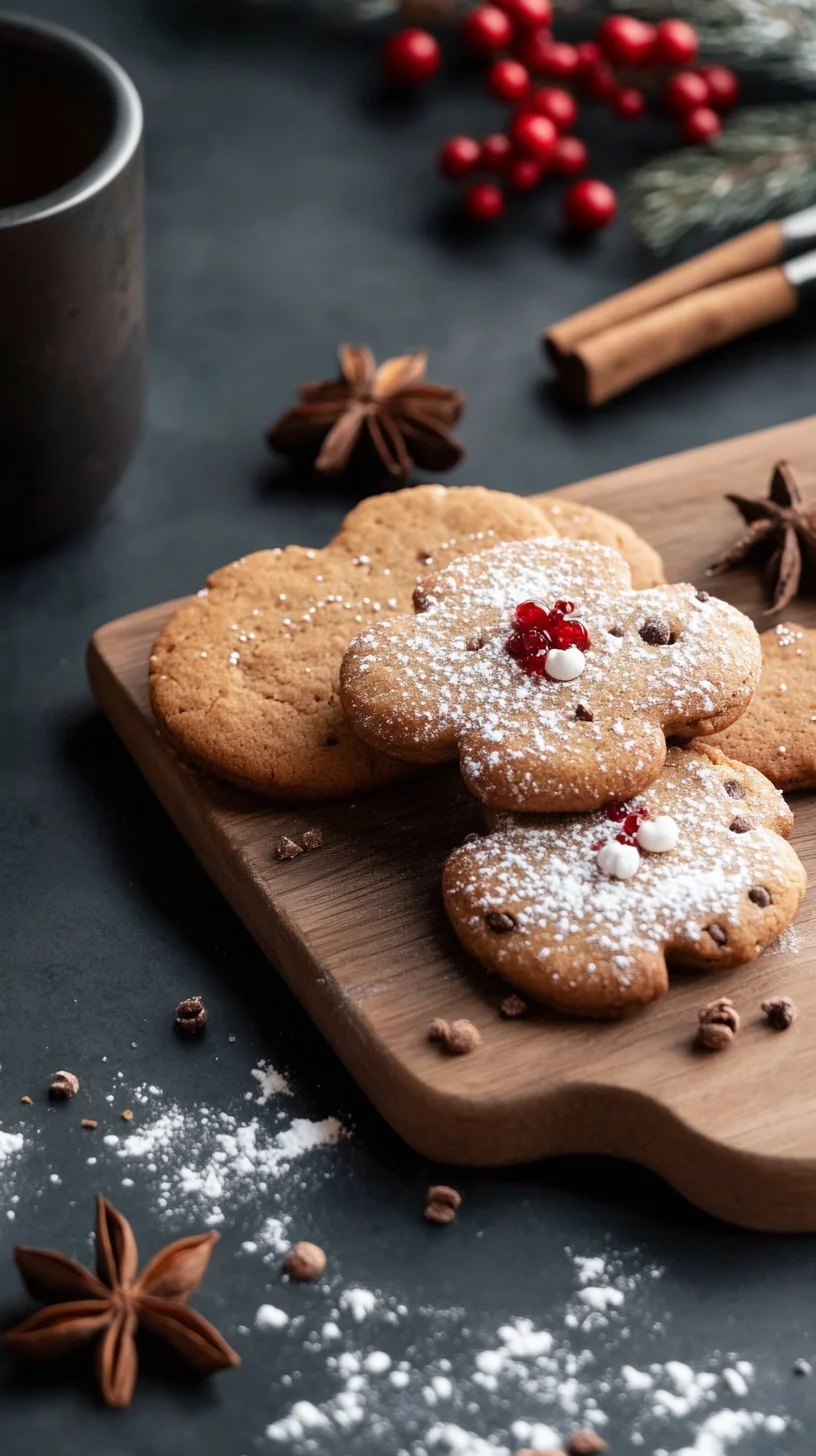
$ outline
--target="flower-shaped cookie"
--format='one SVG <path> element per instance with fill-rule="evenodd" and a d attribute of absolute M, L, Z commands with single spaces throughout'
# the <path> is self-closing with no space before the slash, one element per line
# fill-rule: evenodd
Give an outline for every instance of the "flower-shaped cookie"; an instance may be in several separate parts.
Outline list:
<path fill-rule="evenodd" d="M 466 843 L 448 857 L 442 888 L 449 917 L 466 951 L 533 997 L 562 1010 L 595 1017 L 611 1017 L 663 995 L 668 988 L 667 960 L 718 971 L 754 959 L 790 922 L 805 890 L 806 872 L 785 838 L 790 834 L 794 818 L 776 789 L 757 771 L 727 759 L 719 749 L 698 745 L 670 749 L 661 777 L 635 801 L 587 815 L 543 816 L 494 815 L 492 831 Z"/>
<path fill-rule="evenodd" d="M 549 538 L 505 544 L 453 562 L 416 588 L 416 618 L 391 618 L 367 629 L 348 646 L 341 675 L 342 705 L 349 721 L 363 741 L 391 755 L 425 763 L 458 757 L 468 788 L 488 805 L 504 809 L 549 812 L 591 810 L 638 793 L 659 775 L 665 759 L 667 734 L 690 738 L 726 728 L 746 707 L 760 675 L 759 639 L 751 622 L 731 606 L 685 584 L 632 591 L 629 568 L 616 551 L 598 544 Z"/>

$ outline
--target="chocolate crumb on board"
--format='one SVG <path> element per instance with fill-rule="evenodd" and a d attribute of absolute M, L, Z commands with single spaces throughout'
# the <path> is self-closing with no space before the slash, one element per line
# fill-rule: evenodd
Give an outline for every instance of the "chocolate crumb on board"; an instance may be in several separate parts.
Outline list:
<path fill-rule="evenodd" d="M 450 1024 L 444 1044 L 449 1051 L 457 1055 L 469 1054 L 481 1044 L 481 1035 L 477 1028 L 468 1020 L 460 1019 Z"/>
<path fill-rule="evenodd" d="M 308 1282 L 320 1277 L 326 1269 L 327 1260 L 326 1255 L 322 1248 L 310 1242 L 299 1242 L 292 1246 L 284 1258 L 283 1265 L 284 1272 L 297 1281 Z"/>
<path fill-rule="evenodd" d="M 428 1036 L 429 1040 L 437 1042 L 445 1042 L 449 1033 L 449 1023 L 440 1017 L 432 1021 L 428 1029 Z"/>
<path fill-rule="evenodd" d="M 778 1031 L 783 1031 L 789 1028 L 797 1018 L 798 1013 L 795 1004 L 791 998 L 783 996 L 766 999 L 761 1005 L 761 1009 L 765 1015 L 771 1027 Z"/>
<path fill-rule="evenodd" d="M 31 1097 L 27 1095 L 23 1095 L 20 1100 L 22 1104 L 29 1105 L 33 1105 Z"/>
<path fill-rule="evenodd" d="M 732 1042 L 740 1027 L 740 1017 L 733 1004 L 728 998 L 719 998 L 709 1003 L 699 1011 L 696 1041 L 699 1046 L 707 1050 L 716 1051 L 726 1049 Z"/>
<path fill-rule="evenodd" d="M 134 1115 L 132 1110 L 127 1109 L 122 1111 L 120 1115 L 121 1120 L 128 1122 L 133 1121 Z"/>
<path fill-rule="evenodd" d="M 426 1195 L 426 1203 L 438 1203 L 449 1206 L 456 1212 L 461 1207 L 462 1197 L 457 1190 L 447 1185 L 433 1185 L 428 1188 Z"/>
<path fill-rule="evenodd" d="M 456 1220 L 456 1209 L 450 1205 L 437 1202 L 430 1202 L 425 1205 L 424 1212 L 424 1218 L 428 1221 L 440 1225 L 447 1225 Z"/>
<path fill-rule="evenodd" d="M 526 1016 L 529 1010 L 527 1003 L 517 995 L 513 994 L 504 999 L 500 1006 L 500 1015 L 505 1019 L 517 1019 Z"/>
<path fill-rule="evenodd" d="M 299 856 L 304 852 L 303 848 L 293 840 L 287 836 L 282 836 L 277 843 L 275 854 L 277 859 L 281 861 L 286 861 L 294 859 Z"/>
<path fill-rule="evenodd" d="M 63 1100 L 72 1098 L 78 1093 L 80 1085 L 77 1077 L 69 1071 L 61 1070 L 54 1073 L 49 1089 L 49 1094 L 54 1099 Z"/>
<path fill-rule="evenodd" d="M 323 845 L 323 831 L 317 828 L 310 828 L 304 832 L 301 842 L 304 850 L 309 851 L 320 849 Z"/>
<path fill-rule="evenodd" d="M 608 1450 L 608 1445 L 606 1441 L 593 1431 L 587 1429 L 576 1432 L 570 1438 L 567 1445 L 568 1456 L 595 1456 Z"/>
<path fill-rule="evenodd" d="M 81 1120 L 81 1128 L 88 1130 L 95 1130 L 98 1126 L 98 1122 L 93 1119 L 85 1118 Z"/>
<path fill-rule="evenodd" d="M 194 996 L 181 1001 L 176 1008 L 175 1015 L 175 1024 L 178 1031 L 184 1035 L 196 1035 L 203 1030 L 207 1022 L 207 1011 L 201 996 Z"/>

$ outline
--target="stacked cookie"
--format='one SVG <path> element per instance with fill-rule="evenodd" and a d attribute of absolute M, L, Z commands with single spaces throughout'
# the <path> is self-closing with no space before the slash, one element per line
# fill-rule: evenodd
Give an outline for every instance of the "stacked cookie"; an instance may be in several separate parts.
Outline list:
<path fill-rule="evenodd" d="M 728 728 L 748 707 L 760 676 L 761 649 L 753 624 L 733 607 L 685 583 L 634 591 L 627 562 L 610 546 L 550 537 L 494 546 L 423 578 L 414 594 L 418 614 L 369 626 L 346 650 L 341 677 L 342 707 L 356 734 L 376 750 L 425 764 L 457 757 L 466 783 L 487 809 L 489 833 L 454 852 L 444 870 L 443 889 L 449 916 L 466 949 L 524 991 L 560 1009 L 595 1016 L 613 1016 L 667 991 L 666 958 L 718 970 L 753 959 L 790 921 L 805 890 L 805 871 L 787 843 L 793 815 L 764 776 L 705 744 L 705 738 Z"/>
<path fill-rule="evenodd" d="M 484 963 L 544 1002 L 584 1014 L 613 1015 L 666 991 L 666 956 L 715 969 L 753 958 L 790 921 L 804 889 L 804 871 L 784 840 L 793 821 L 780 796 L 762 775 L 704 746 L 667 749 L 667 742 L 726 733 L 749 705 L 760 674 L 759 640 L 751 623 L 735 609 L 689 586 L 666 586 L 657 554 L 624 524 L 588 507 L 534 502 L 476 488 L 425 486 L 367 500 L 350 513 L 328 548 L 260 552 L 222 569 L 172 617 L 154 647 L 150 667 L 151 700 L 159 727 L 187 759 L 239 785 L 281 800 L 344 798 L 377 788 L 443 760 L 458 758 L 465 781 L 487 810 L 489 833 L 455 852 L 444 872 L 445 905 L 464 945 Z"/>

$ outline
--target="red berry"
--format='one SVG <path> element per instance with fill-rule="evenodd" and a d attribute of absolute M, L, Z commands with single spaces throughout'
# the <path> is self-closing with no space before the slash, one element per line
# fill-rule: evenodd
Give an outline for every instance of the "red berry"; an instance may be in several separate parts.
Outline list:
<path fill-rule="evenodd" d="M 674 65 L 686 65 L 695 59 L 699 48 L 699 40 L 696 32 L 690 24 L 680 19 L 667 19 L 657 25 L 653 59 L 659 64 Z"/>
<path fill-rule="evenodd" d="M 509 138 L 504 133 L 495 133 L 487 136 L 481 144 L 479 163 L 484 170 L 495 172 L 503 172 L 511 159 L 512 149 Z"/>
<path fill-rule="evenodd" d="M 471 219 L 481 222 L 491 222 L 497 219 L 505 210 L 505 198 L 500 188 L 491 183 L 479 183 L 468 188 L 463 197 L 463 207 L 465 212 Z"/>
<path fill-rule="evenodd" d="M 593 231 L 603 227 L 613 220 L 617 211 L 617 199 L 613 190 L 605 183 L 599 180 L 585 179 L 573 184 L 566 192 L 563 201 L 564 214 L 569 226 L 581 231 Z"/>
<path fill-rule="evenodd" d="M 655 41 L 655 27 L 630 15 L 614 15 L 608 17 L 601 25 L 597 33 L 598 41 L 605 56 L 613 64 L 636 67 L 645 64 L 650 58 Z"/>
<path fill-rule="evenodd" d="M 611 100 L 618 88 L 613 71 L 606 61 L 600 60 L 593 66 L 587 69 L 581 77 L 584 88 L 591 98 L 601 101 Z"/>
<path fill-rule="evenodd" d="M 508 59 L 495 62 L 490 68 L 487 78 L 487 88 L 494 99 L 504 102 L 516 101 L 526 93 L 530 84 L 530 76 L 528 70 L 517 61 Z"/>
<path fill-rule="evenodd" d="M 451 179 L 457 179 L 472 171 L 479 161 L 481 150 L 479 143 L 468 136 L 453 136 L 443 145 L 438 154 L 438 168 L 442 175 Z"/>
<path fill-rule="evenodd" d="M 603 54 L 599 45 L 591 40 L 578 43 L 575 48 L 578 58 L 578 69 L 579 75 L 584 73 L 603 60 Z"/>
<path fill-rule="evenodd" d="M 585 143 L 578 138 L 571 136 L 558 137 L 552 158 L 552 170 L 560 175 L 567 176 L 576 175 L 586 168 L 588 155 Z"/>
<path fill-rule="evenodd" d="M 499 0 L 497 1 L 519 27 L 532 28 L 540 26 L 549 26 L 552 20 L 553 10 L 551 0 Z"/>
<path fill-rule="evenodd" d="M 719 111 L 726 111 L 735 105 L 739 96 L 739 82 L 734 72 L 728 67 L 717 65 L 701 67 L 698 73 L 708 86 L 709 94 L 709 105 Z"/>
<path fill-rule="evenodd" d="M 514 54 L 529 70 L 543 72 L 546 68 L 547 62 L 553 42 L 550 31 L 545 26 L 536 30 L 522 32 L 514 46 Z"/>
<path fill-rule="evenodd" d="M 711 140 L 720 133 L 722 125 L 721 119 L 717 112 L 706 106 L 701 106 L 689 111 L 682 117 L 681 126 L 684 139 L 691 144 L 705 144 Z"/>
<path fill-rule="evenodd" d="M 488 54 L 507 48 L 513 35 L 513 25 L 505 11 L 494 5 L 485 5 L 476 8 L 466 16 L 460 28 L 460 35 L 466 47 L 475 53 Z"/>
<path fill-rule="evenodd" d="M 676 115 L 680 115 L 700 107 L 706 107 L 709 99 L 708 85 L 703 77 L 690 71 L 680 71 L 670 77 L 663 90 L 663 100 L 667 110 Z"/>
<path fill-rule="evenodd" d="M 612 99 L 613 108 L 618 116 L 627 119 L 636 118 L 642 116 L 646 109 L 646 98 L 640 90 L 634 87 L 623 87 L 616 92 Z"/>
<path fill-rule="evenodd" d="M 539 68 L 550 75 L 566 79 L 576 74 L 578 67 L 578 55 L 575 47 L 569 44 L 551 41 L 540 48 L 542 53 L 542 63 Z"/>
<path fill-rule="evenodd" d="M 511 127 L 511 140 L 515 148 L 525 156 L 530 156 L 540 162 L 546 162 L 551 158 L 557 139 L 558 133 L 552 121 L 547 117 L 531 113 L 524 113 L 515 118 Z"/>
<path fill-rule="evenodd" d="M 578 108 L 570 93 L 560 88 L 542 87 L 532 92 L 527 107 L 531 111 L 549 118 L 560 131 L 567 131 L 575 125 L 578 117 Z"/>
<path fill-rule="evenodd" d="M 543 174 L 542 164 L 532 158 L 522 157 L 511 160 L 506 173 L 508 186 L 514 191 L 521 192 L 530 191 L 536 187 Z"/>
<path fill-rule="evenodd" d="M 431 34 L 421 29 L 406 29 L 389 37 L 381 51 L 381 63 L 387 77 L 394 84 L 405 86 L 417 85 L 429 79 L 438 71 L 442 60 L 439 44 Z"/>

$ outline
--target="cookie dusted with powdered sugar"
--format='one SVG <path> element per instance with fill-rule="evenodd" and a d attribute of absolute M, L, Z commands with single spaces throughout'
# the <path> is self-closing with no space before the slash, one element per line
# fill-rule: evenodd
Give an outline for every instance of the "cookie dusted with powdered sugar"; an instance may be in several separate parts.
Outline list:
<path fill-rule="evenodd" d="M 666 583 L 666 579 L 662 560 L 657 551 L 625 522 L 597 508 L 556 493 L 552 496 L 540 496 L 541 504 L 551 518 L 555 530 L 561 538 L 587 540 L 614 547 L 630 566 L 633 588 L 639 590 Z"/>
<path fill-rule="evenodd" d="M 723 751 L 759 769 L 778 787 L 787 791 L 816 787 L 816 631 L 791 623 L 782 623 L 761 635 L 762 671 L 759 686 L 745 714 L 715 740 Z"/>
<path fill-rule="evenodd" d="M 746 708 L 760 673 L 759 639 L 751 622 L 734 608 L 685 583 L 633 592 L 628 566 L 615 550 L 591 542 L 545 539 L 496 546 L 424 578 L 414 595 L 419 614 L 413 619 L 392 618 L 368 629 L 348 647 L 340 677 L 344 713 L 359 736 L 376 750 L 421 763 L 458 758 L 467 785 L 476 796 L 495 808 L 540 812 L 587 811 L 640 792 L 660 774 L 666 755 L 666 737 L 706 735 L 728 726 Z"/>
<path fill-rule="evenodd" d="M 791 922 L 806 887 L 805 870 L 786 840 L 794 819 L 778 791 L 757 771 L 728 759 L 719 750 L 697 744 L 685 749 L 671 748 L 660 778 L 634 800 L 586 815 L 552 816 L 491 815 L 492 831 L 463 845 L 448 858 L 442 878 L 446 911 L 466 951 L 524 992 L 559 1010 L 595 1017 L 612 1017 L 662 996 L 668 990 L 667 961 L 718 971 L 752 960 Z"/>

